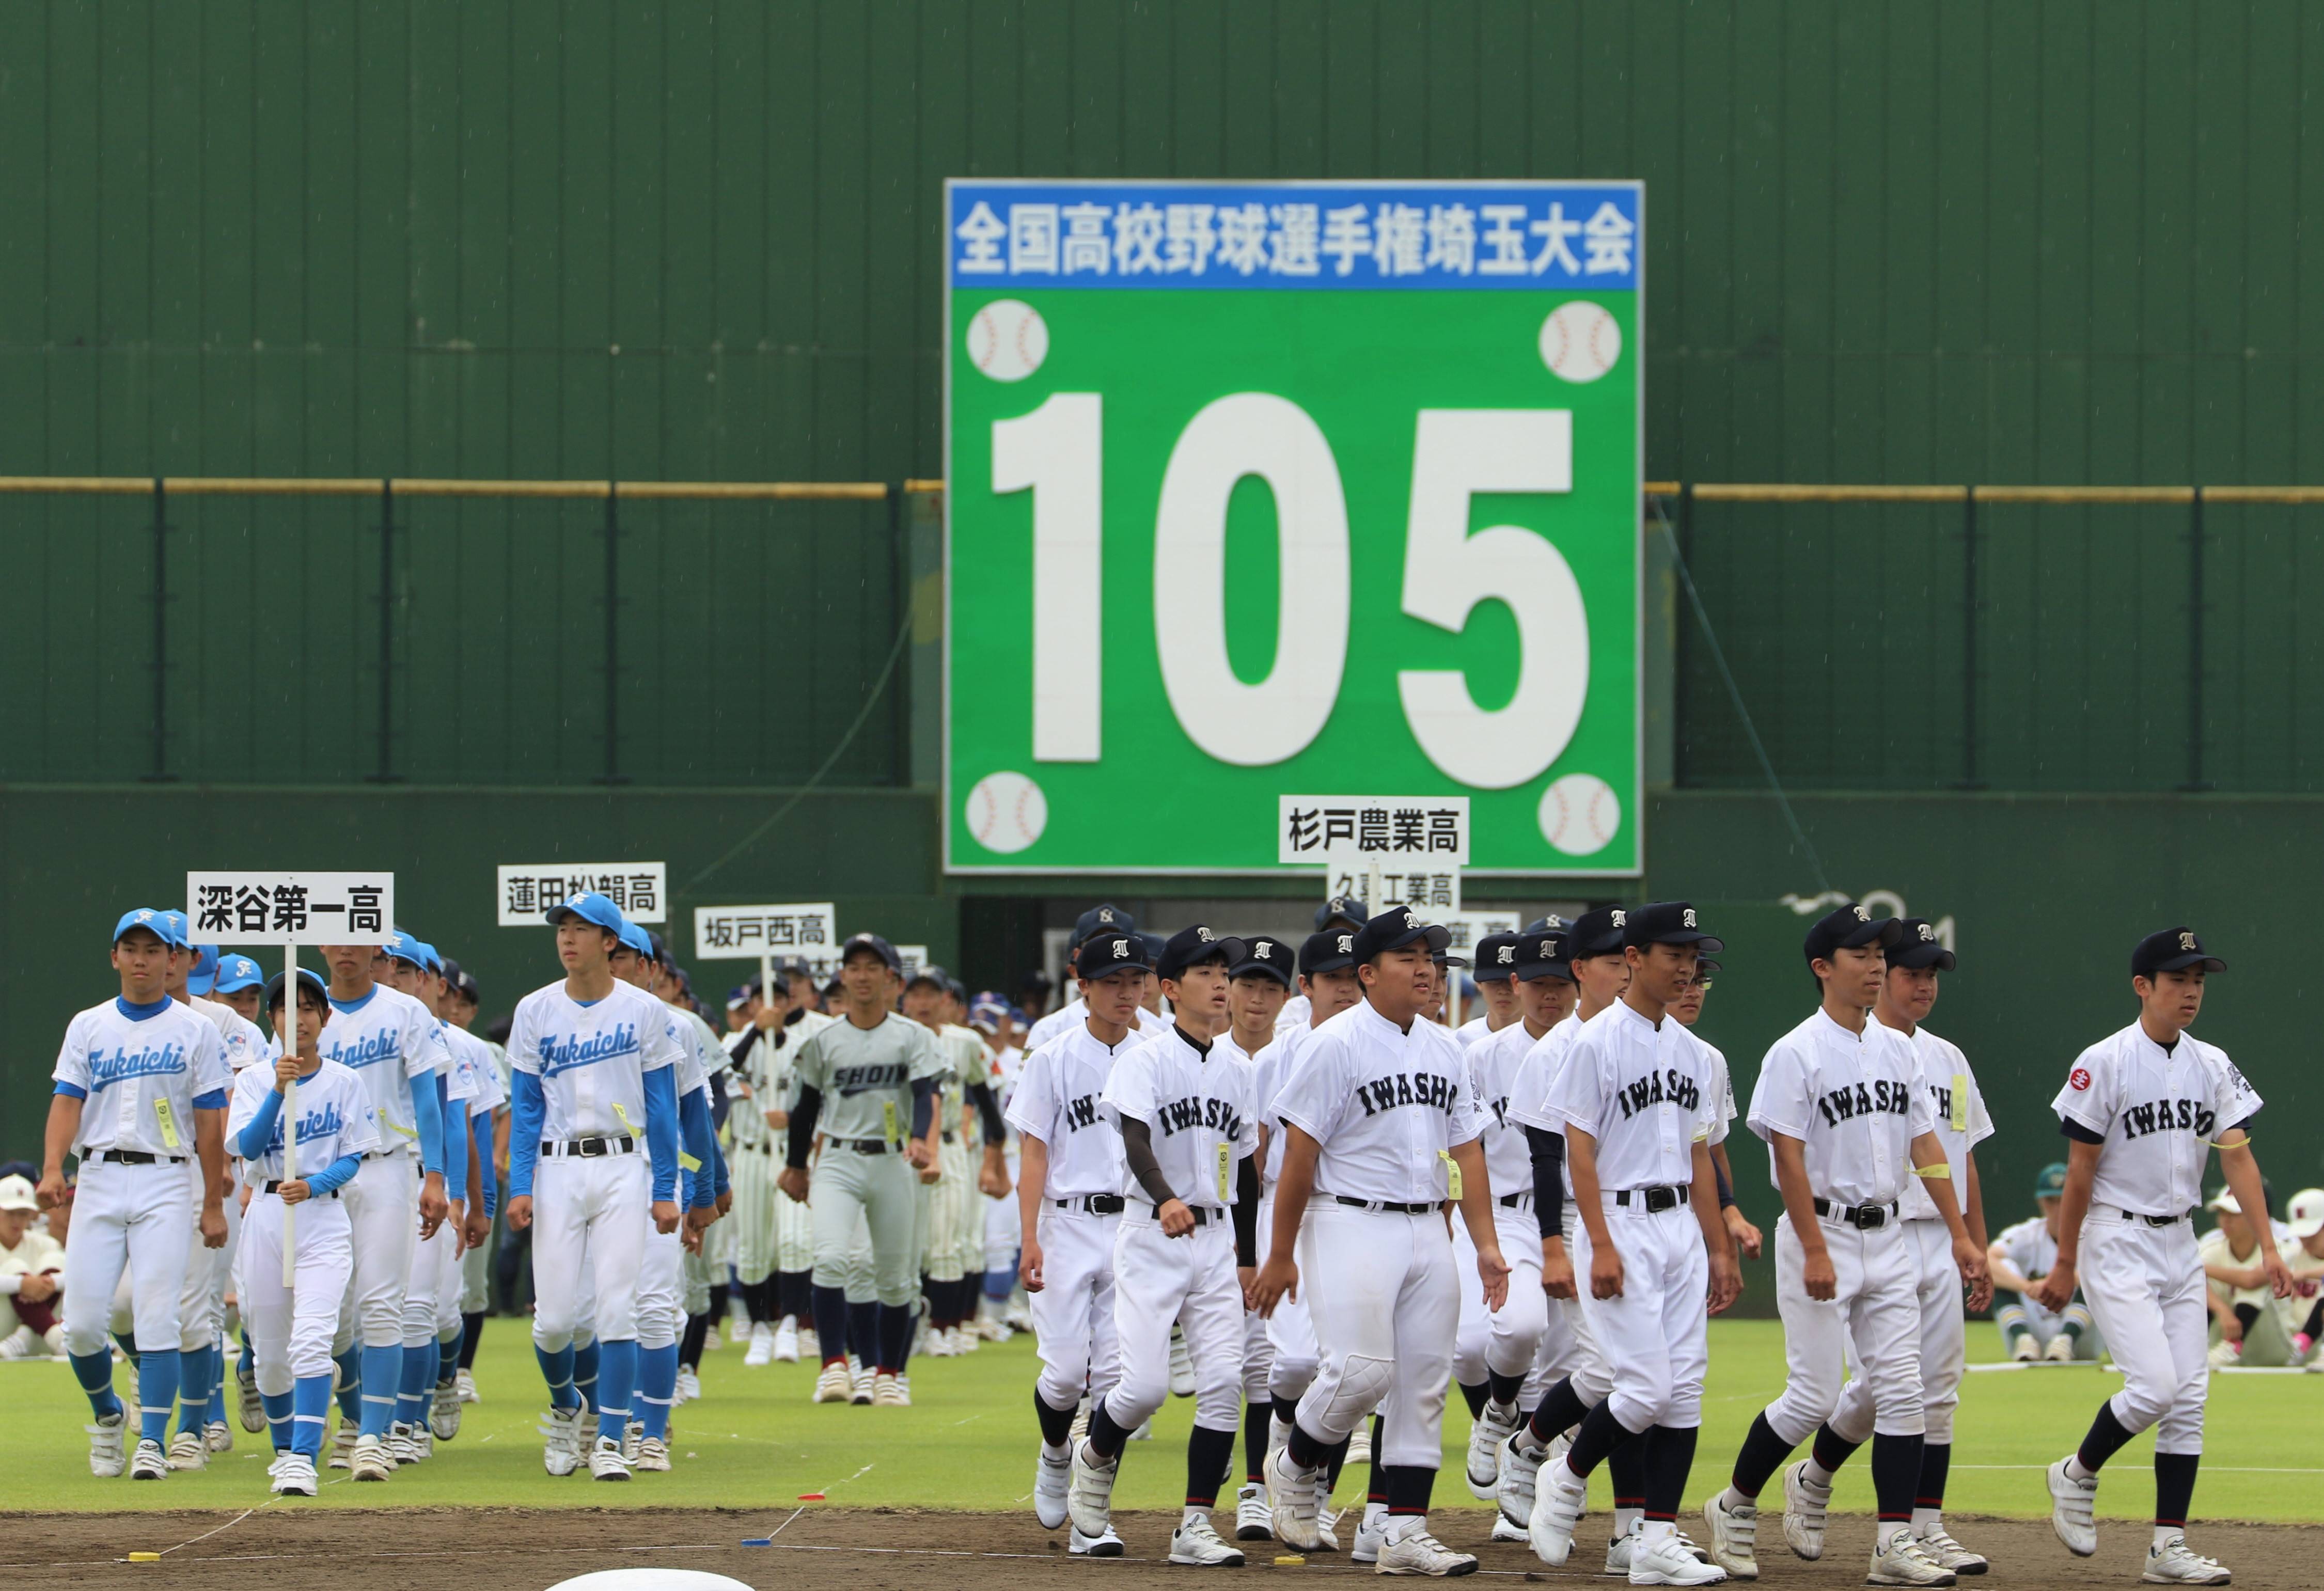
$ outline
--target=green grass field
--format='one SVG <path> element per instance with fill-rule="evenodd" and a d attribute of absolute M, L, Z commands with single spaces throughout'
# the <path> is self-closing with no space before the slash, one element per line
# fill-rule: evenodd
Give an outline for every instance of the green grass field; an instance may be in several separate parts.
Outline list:
<path fill-rule="evenodd" d="M 914 1362 L 914 1407 L 905 1412 L 810 1403 L 807 1366 L 746 1370 L 735 1347 L 705 1356 L 706 1398 L 678 1412 L 674 1471 L 616 1486 L 545 1476 L 535 1427 L 544 1398 L 521 1321 L 490 1323 L 477 1368 L 485 1402 L 468 1407 L 464 1430 L 429 1462 L 383 1485 L 355 1486 L 339 1477 L 313 1505 L 632 1506 L 677 1504 L 789 1513 L 801 1493 L 824 1491 L 832 1505 L 1003 1510 L 1028 1505 L 1035 1438 L 1028 1401 L 1035 1360 L 1028 1336 L 959 1358 Z M 264 1439 L 236 1431 L 237 1447 L 201 1471 L 155 1484 L 97 1481 L 86 1472 L 85 1402 L 61 1362 L 0 1363 L 0 1385 L 15 1456 L 3 1506 L 10 1510 L 238 1507 L 266 1500 Z M 2031 1516 L 2047 1512 L 2039 1468 L 2072 1446 L 2117 1376 L 2093 1366 L 2045 1367 L 1969 1374 L 1958 1421 L 1950 1504 L 1956 1513 Z M 2224 1375 L 2212 1379 L 2206 1462 L 2196 1508 L 2206 1519 L 2324 1520 L 2324 1485 L 2313 1439 L 2324 1409 L 2324 1375 Z M 1781 1327 L 1772 1320 L 1714 1322 L 1702 1441 L 1689 1504 L 1717 1486 L 1751 1417 L 1781 1389 Z M 1155 1440 L 1131 1446 L 1116 1500 L 1124 1507 L 1173 1507 L 1181 1496 L 1191 1400 L 1173 1400 L 1157 1419 Z M 2107 1516 L 2141 1518 L 2153 1505 L 2144 1437 L 2110 1467 L 2098 1507 Z M 1456 1394 L 1446 1420 L 1446 1469 L 1435 1496 L 1439 1506 L 1474 1507 L 1458 1474 L 1470 1421 Z M 1869 1475 L 1861 1458 L 1842 1475 L 1838 1507 L 1869 1510 Z M 1998 1356 L 1991 1328 L 1972 1324 L 1972 1358 Z M 1343 1477 L 1342 1498 L 1363 1481 Z"/>

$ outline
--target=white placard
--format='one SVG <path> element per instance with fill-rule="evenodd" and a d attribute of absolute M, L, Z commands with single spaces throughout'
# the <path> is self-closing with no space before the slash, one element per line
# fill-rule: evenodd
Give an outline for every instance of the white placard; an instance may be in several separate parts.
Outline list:
<path fill-rule="evenodd" d="M 393 872 L 188 872 L 187 915 L 190 939 L 198 943 L 284 946 L 382 943 L 396 922 Z"/>
<path fill-rule="evenodd" d="M 1461 869 L 1447 867 L 1425 872 L 1383 869 L 1380 876 L 1381 904 L 1370 909 L 1377 911 L 1408 907 L 1432 921 L 1444 921 L 1447 914 L 1461 912 L 1462 906 Z M 1326 898 L 1345 896 L 1366 898 L 1369 887 L 1368 869 L 1334 864 L 1327 875 Z"/>
<path fill-rule="evenodd" d="M 592 892 L 604 895 L 633 923 L 656 925 L 668 920 L 667 863 L 662 861 L 556 862 L 535 864 L 501 864 L 497 869 L 497 922 L 502 926 L 543 926 L 547 909 L 574 896 Z"/>
<path fill-rule="evenodd" d="M 783 961 L 828 960 L 837 946 L 835 906 L 829 902 L 817 903 L 697 907 L 695 915 L 695 956 L 698 959 L 746 959 L 770 955 Z"/>
<path fill-rule="evenodd" d="M 1377 860 L 1383 873 L 1462 868 L 1469 862 L 1471 837 L 1469 797 L 1283 795 L 1278 797 L 1278 862 L 1285 865 L 1323 865 L 1361 871 Z"/>
<path fill-rule="evenodd" d="M 908 979 L 917 975 L 920 970 L 929 964 L 927 947 L 920 944 L 895 944 L 894 948 L 902 964 L 903 976 Z"/>
<path fill-rule="evenodd" d="M 1434 919 L 1447 928 L 1451 935 L 1448 950 L 1450 954 L 1474 961 L 1474 946 L 1486 935 L 1499 933 L 1516 933 L 1521 926 L 1521 916 L 1515 911 L 1480 911 L 1448 914 Z"/>

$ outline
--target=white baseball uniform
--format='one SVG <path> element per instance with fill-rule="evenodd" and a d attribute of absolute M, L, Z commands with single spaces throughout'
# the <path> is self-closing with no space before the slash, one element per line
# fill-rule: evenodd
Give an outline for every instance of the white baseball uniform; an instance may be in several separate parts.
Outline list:
<path fill-rule="evenodd" d="M 1562 1124 L 1548 1110 L 1549 1095 L 1561 1073 L 1568 1050 L 1591 1022 L 1604 1015 L 1602 1011 L 1586 1018 L 1575 1010 L 1521 1053 L 1504 1114 L 1519 1127 L 1562 1133 Z M 1563 1324 L 1566 1347 L 1560 1368 L 1571 1380 L 1573 1392 L 1585 1406 L 1604 1401 L 1613 1389 L 1611 1372 L 1605 1355 L 1600 1349 L 1593 1324 L 1577 1296 L 1555 1301 L 1556 1311 Z M 1572 1196 L 1570 1171 L 1561 1171 L 1563 1212 L 1560 1233 L 1570 1259 L 1576 1251 L 1579 1218 Z M 1537 1219 L 1529 1248 L 1537 1255 L 1542 1243 Z"/>
<path fill-rule="evenodd" d="M 1537 1379 L 1538 1367 L 1561 1362 L 1568 1347 L 1563 1315 L 1553 1315 L 1540 1281 L 1541 1240 L 1535 1200 L 1530 1146 L 1523 1125 L 1510 1117 L 1510 1102 L 1525 1058 L 1537 1042 L 1522 1019 L 1479 1039 L 1464 1053 L 1469 1080 L 1482 1112 L 1480 1136 L 1495 1200 L 1495 1220 L 1503 1255 L 1511 1267 L 1507 1301 L 1499 1311 L 1489 1308 L 1475 1268 L 1476 1254 L 1464 1222 L 1454 1222 L 1453 1237 L 1462 1314 L 1454 1356 L 1454 1378 L 1467 1387 L 1484 1384 L 1491 1374 Z"/>
<path fill-rule="evenodd" d="M 402 1345 L 403 1309 L 418 1236 L 418 1199 L 422 1173 L 412 1090 L 434 1088 L 434 1076 L 450 1066 L 436 1017 L 415 998 L 377 982 L 359 1001 L 331 1000 L 332 1015 L 317 1042 L 320 1057 L 355 1071 L 366 1087 L 380 1135 L 380 1146 L 367 1154 L 363 1168 L 341 1193 L 350 1221 L 354 1262 L 348 1312 L 341 1326 L 372 1349 Z M 391 1406 L 395 1388 L 384 1389 Z M 377 1394 L 367 1389 L 366 1404 Z"/>
<path fill-rule="evenodd" d="M 1278 1024 L 1275 1039 L 1254 1057 L 1254 1099 L 1259 1102 L 1259 1116 L 1268 1129 L 1267 1149 L 1261 1163 L 1262 1193 L 1258 1228 L 1262 1247 L 1270 1241 L 1274 1228 L 1275 1187 L 1284 1163 L 1287 1136 L 1274 1106 L 1313 1028 L 1306 1025 L 1286 1028 Z M 1268 1385 L 1271 1398 L 1296 1401 L 1311 1385 L 1321 1362 L 1305 1286 L 1296 1297 L 1287 1293 L 1278 1300 L 1266 1324 L 1270 1350 Z"/>
<path fill-rule="evenodd" d="M 662 1348 L 676 1344 L 685 1323 L 684 1247 L 680 1231 L 658 1232 L 648 1207 L 641 1209 L 642 1251 L 638 1283 L 636 1336 L 641 1348 Z M 723 1063 L 724 1053 L 713 1040 L 708 1042 L 683 1019 L 684 1014 L 662 1005 L 669 1043 L 675 1053 L 676 1093 L 681 1104 L 694 1093 L 703 1092 L 706 1107 L 709 1075 L 706 1048 L 717 1053 Z M 680 1177 L 682 1191 L 691 1179 Z M 702 1167 L 699 1175 L 709 1176 L 708 1167 Z"/>
<path fill-rule="evenodd" d="M 224 1299 L 238 1250 L 244 1211 L 239 1196 L 222 1200 L 227 1225 L 227 1242 L 216 1251 L 197 1242 L 189 1246 L 187 1272 L 180 1297 L 181 1348 L 189 1351 L 219 1346 L 225 1320 Z M 227 1004 L 198 997 L 184 1002 L 217 1026 L 230 1071 L 235 1077 L 259 1061 L 272 1061 L 272 1044 L 267 1035 Z M 199 1203 L 199 1168 L 190 1165 L 197 1207 Z M 211 1410 L 213 1419 L 221 1412 Z"/>
<path fill-rule="evenodd" d="M 1025 1047 L 1028 1051 L 1041 1047 L 1059 1035 L 1086 1025 L 1088 1012 L 1086 999 L 1078 996 L 1065 1006 L 1036 1021 L 1028 1034 Z M 1171 1021 L 1140 1007 L 1133 1011 L 1129 1024 L 1132 1039 L 1157 1036 L 1172 1026 Z"/>

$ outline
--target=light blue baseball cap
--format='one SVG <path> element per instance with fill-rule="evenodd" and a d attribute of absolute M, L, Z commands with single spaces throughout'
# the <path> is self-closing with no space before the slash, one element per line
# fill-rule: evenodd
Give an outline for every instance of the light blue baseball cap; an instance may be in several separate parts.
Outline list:
<path fill-rule="evenodd" d="M 116 923 L 112 938 L 116 944 L 129 931 L 141 928 L 152 933 L 166 946 L 178 947 L 184 944 L 181 930 L 170 919 L 181 915 L 153 908 L 134 908 L 122 915 Z"/>
<path fill-rule="evenodd" d="M 544 918 L 553 927 L 567 917 L 575 917 L 617 934 L 629 925 L 622 911 L 605 896 L 594 892 L 586 892 L 570 897 L 545 910 Z"/>
<path fill-rule="evenodd" d="M 196 959 L 189 975 L 189 993 L 198 997 L 212 994 L 219 961 L 219 951 L 216 945 L 195 946 Z"/>
<path fill-rule="evenodd" d="M 440 961 L 432 948 L 404 931 L 398 929 L 384 941 L 383 948 L 390 958 L 405 961 L 421 970 L 440 972 Z"/>
<path fill-rule="evenodd" d="M 170 923 L 171 942 L 179 948 L 189 950 L 193 948 L 190 939 L 188 919 L 183 912 L 169 908 L 161 914 Z"/>
<path fill-rule="evenodd" d="M 619 932 L 622 946 L 632 951 L 642 960 L 657 961 L 650 933 L 640 925 L 624 921 Z"/>
<path fill-rule="evenodd" d="M 421 954 L 423 966 L 440 976 L 444 970 L 442 959 L 433 945 L 426 942 L 413 941 L 415 947 Z"/>
<path fill-rule="evenodd" d="M 249 957 L 238 954 L 222 955 L 217 961 L 213 993 L 224 995 L 263 985 L 264 981 L 257 963 Z"/>

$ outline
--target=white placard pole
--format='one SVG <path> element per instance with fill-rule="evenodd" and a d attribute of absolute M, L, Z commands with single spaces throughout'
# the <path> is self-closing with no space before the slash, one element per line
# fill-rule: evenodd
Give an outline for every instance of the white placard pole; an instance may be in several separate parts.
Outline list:
<path fill-rule="evenodd" d="M 298 993 L 297 945 L 292 943 L 285 945 L 285 964 L 283 1016 L 278 1036 L 282 1038 L 285 1054 L 296 1061 L 299 1053 L 296 1041 Z M 282 1109 L 285 1149 L 281 1180 L 287 1182 L 298 1178 L 297 1084 L 296 1079 L 284 1090 Z M 294 1224 L 295 1204 L 284 1203 L 281 1235 L 282 1285 L 287 1289 L 295 1285 Z"/>
<path fill-rule="evenodd" d="M 1460 970 L 1447 967 L 1448 986 L 1446 1007 L 1450 1017 L 1449 1025 L 1456 1034 L 1463 1025 L 1463 999 L 1462 989 L 1462 975 Z M 1471 962 L 1470 976 L 1473 977 L 1480 969 L 1476 966 L 1475 947 L 1471 944 L 1470 958 Z"/>
<path fill-rule="evenodd" d="M 763 1006 L 770 997 L 774 973 L 774 961 L 770 950 L 762 950 L 760 959 L 761 971 L 761 1002 Z"/>

